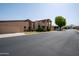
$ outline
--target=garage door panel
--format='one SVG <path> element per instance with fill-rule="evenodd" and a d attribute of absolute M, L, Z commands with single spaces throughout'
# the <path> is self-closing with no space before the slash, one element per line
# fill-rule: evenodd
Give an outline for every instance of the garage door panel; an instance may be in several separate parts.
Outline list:
<path fill-rule="evenodd" d="M 16 26 L 3 26 L 1 27 L 0 28 L 0 33 L 9 33 L 20 32 L 20 27 Z"/>

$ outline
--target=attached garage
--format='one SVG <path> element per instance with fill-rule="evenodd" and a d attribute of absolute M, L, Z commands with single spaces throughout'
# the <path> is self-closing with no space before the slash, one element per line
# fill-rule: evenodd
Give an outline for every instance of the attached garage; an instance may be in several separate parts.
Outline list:
<path fill-rule="evenodd" d="M 20 29 L 16 26 L 2 26 L 4 27 L 0 27 L 0 34 L 3 33 L 11 33 L 20 32 Z"/>
<path fill-rule="evenodd" d="M 28 21 L 20 20 L 19 20 L 17 21 L 0 21 L 0 34 L 7 33 L 13 33 L 22 32 L 26 29 L 24 28 L 25 26 L 27 31 L 28 29 L 29 24 Z"/>

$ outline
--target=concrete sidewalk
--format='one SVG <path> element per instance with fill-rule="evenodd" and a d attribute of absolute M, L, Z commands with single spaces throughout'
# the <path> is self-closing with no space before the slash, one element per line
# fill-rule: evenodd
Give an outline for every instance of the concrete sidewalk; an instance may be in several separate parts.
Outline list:
<path fill-rule="evenodd" d="M 9 34 L 0 34 L 0 38 L 12 37 L 18 36 L 27 35 L 23 33 L 11 33 Z"/>

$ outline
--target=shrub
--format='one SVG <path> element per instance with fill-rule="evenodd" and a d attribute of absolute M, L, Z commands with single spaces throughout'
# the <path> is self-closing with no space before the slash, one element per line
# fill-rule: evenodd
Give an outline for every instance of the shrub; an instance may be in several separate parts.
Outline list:
<path fill-rule="evenodd" d="M 47 31 L 50 31 L 52 29 L 47 29 Z"/>
<path fill-rule="evenodd" d="M 41 25 L 38 25 L 38 29 L 36 29 L 37 32 L 41 32 L 45 30 L 39 26 Z"/>

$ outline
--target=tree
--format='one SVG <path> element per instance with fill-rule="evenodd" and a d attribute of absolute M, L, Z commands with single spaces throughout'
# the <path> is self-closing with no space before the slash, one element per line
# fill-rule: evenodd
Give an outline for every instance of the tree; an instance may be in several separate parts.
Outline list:
<path fill-rule="evenodd" d="M 56 18 L 55 16 L 55 20 L 56 26 L 57 24 L 60 28 L 61 31 L 61 27 L 66 25 L 66 19 L 65 18 L 61 16 L 57 16 Z"/>

